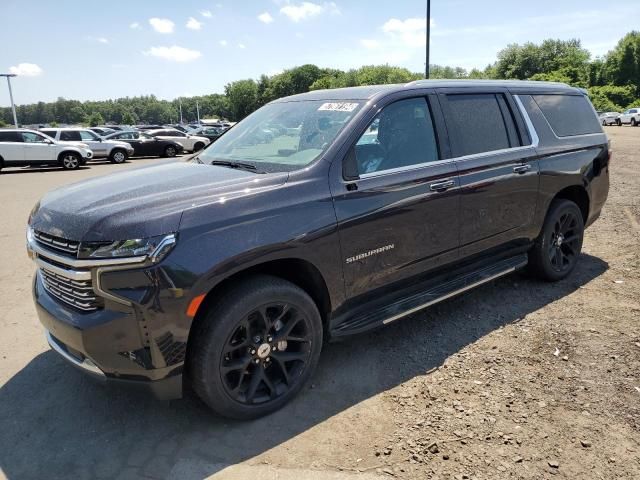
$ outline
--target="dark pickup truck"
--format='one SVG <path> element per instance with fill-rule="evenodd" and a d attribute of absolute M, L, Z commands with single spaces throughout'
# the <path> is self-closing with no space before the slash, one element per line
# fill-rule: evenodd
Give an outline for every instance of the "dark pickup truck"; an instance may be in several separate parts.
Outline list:
<path fill-rule="evenodd" d="M 408 84 L 316 91 L 274 101 L 247 117 L 213 144 L 189 160 L 136 169 L 79 183 L 47 193 L 31 212 L 27 235 L 28 249 L 37 266 L 33 289 L 36 308 L 51 347 L 75 366 L 103 381 L 146 387 L 163 399 L 180 397 L 186 381 L 215 412 L 235 418 L 256 418 L 284 406 L 313 375 L 324 341 L 380 327 L 520 268 L 545 281 L 560 281 L 572 271 L 580 255 L 584 229 L 597 219 L 608 195 L 610 146 L 594 110 L 584 91 L 558 83 L 473 81 L 419 81 Z M 268 125 L 282 125 L 276 135 Z"/>

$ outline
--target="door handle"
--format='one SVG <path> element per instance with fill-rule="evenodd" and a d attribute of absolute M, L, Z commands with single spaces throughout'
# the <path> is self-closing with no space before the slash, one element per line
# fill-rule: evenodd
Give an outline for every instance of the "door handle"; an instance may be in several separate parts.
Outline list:
<path fill-rule="evenodd" d="M 523 164 L 525 165 L 520 165 L 513 168 L 513 172 L 519 174 L 523 174 L 531 170 L 531 165 L 529 164 Z"/>
<path fill-rule="evenodd" d="M 444 191 L 450 188 L 455 186 L 455 181 L 453 180 L 444 180 L 446 181 L 437 182 L 430 184 L 430 187 L 429 187 L 431 191 Z"/>

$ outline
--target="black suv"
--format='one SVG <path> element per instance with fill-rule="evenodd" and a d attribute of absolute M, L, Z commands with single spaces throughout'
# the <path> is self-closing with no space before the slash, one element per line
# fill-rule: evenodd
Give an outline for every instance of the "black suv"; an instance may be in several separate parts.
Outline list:
<path fill-rule="evenodd" d="M 585 92 L 562 84 L 529 82 L 419 81 L 408 84 L 316 91 L 274 101 L 243 120 L 211 146 L 188 160 L 147 167 L 90 180 L 48 193 L 34 208 L 29 219 L 28 248 L 38 267 L 33 289 L 36 307 L 52 348 L 73 364 L 101 380 L 146 386 L 162 398 L 179 398 L 186 381 L 213 410 L 230 417 L 253 418 L 274 411 L 291 399 L 313 375 L 324 341 L 377 328 L 498 277 L 525 267 L 542 280 L 558 281 L 572 272 L 581 251 L 584 229 L 597 219 L 608 195 L 610 146 Z M 267 126 L 282 125 L 277 134 Z"/>

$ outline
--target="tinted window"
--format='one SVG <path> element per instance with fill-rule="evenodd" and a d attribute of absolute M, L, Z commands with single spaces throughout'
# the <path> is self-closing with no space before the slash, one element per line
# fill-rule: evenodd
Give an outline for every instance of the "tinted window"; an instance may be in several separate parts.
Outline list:
<path fill-rule="evenodd" d="M 594 113 L 593 108 L 587 98 L 582 95 L 533 95 L 533 98 L 541 110 L 555 134 L 559 137 L 571 136 L 602 132 L 602 128 L 598 119 Z"/>
<path fill-rule="evenodd" d="M 446 96 L 449 113 L 447 121 L 452 131 L 454 156 L 461 156 L 493 151 L 519 146 L 516 127 L 513 118 L 503 94 L 454 94 Z"/>
<path fill-rule="evenodd" d="M 136 132 L 126 132 L 110 137 L 110 138 L 126 140 L 133 140 L 138 138 L 138 133 Z"/>
<path fill-rule="evenodd" d="M 23 139 L 23 142 L 28 143 L 42 143 L 48 140 L 44 136 L 31 132 L 21 132 L 21 135 Z"/>
<path fill-rule="evenodd" d="M 16 132 L 2 131 L 0 129 L 0 142 L 22 142 L 22 137 L 17 134 Z"/>
<path fill-rule="evenodd" d="M 424 98 L 415 98 L 400 101 L 385 107 L 382 111 L 372 122 L 356 144 L 355 150 L 358 173 L 363 174 L 420 164 L 427 162 L 438 160 L 438 152 L 434 129 L 428 105 Z"/>
<path fill-rule="evenodd" d="M 42 133 L 54 139 L 56 138 L 56 131 L 52 130 L 41 130 L 41 134 Z"/>
<path fill-rule="evenodd" d="M 81 141 L 80 131 L 61 131 L 60 134 L 60 140 L 65 141 Z"/>

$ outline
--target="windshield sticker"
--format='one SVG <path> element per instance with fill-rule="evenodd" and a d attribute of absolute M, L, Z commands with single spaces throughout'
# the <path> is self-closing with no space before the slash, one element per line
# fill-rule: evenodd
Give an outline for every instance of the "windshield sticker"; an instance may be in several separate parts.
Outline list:
<path fill-rule="evenodd" d="M 358 107 L 359 103 L 345 103 L 342 102 L 338 103 L 325 103 L 318 108 L 318 111 L 331 111 L 350 112 L 354 111 Z"/>

